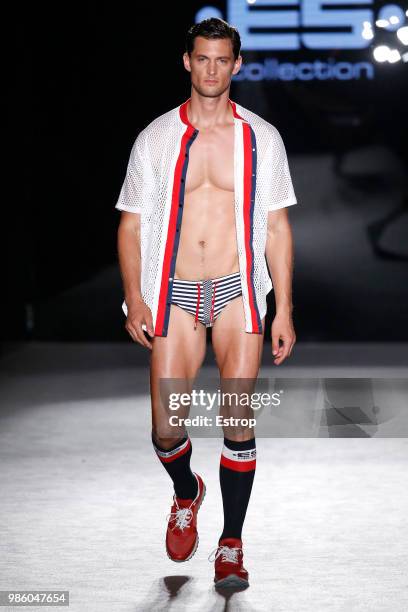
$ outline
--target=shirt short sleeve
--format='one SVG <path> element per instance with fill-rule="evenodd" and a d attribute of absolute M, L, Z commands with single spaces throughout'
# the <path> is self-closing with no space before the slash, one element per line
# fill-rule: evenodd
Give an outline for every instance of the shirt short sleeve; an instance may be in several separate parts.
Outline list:
<path fill-rule="evenodd" d="M 116 209 L 135 213 L 142 213 L 143 188 L 145 155 L 144 150 L 144 144 L 143 133 L 141 132 L 136 139 L 132 147 L 127 167 L 126 175 L 120 191 L 119 197 L 115 206 Z"/>
<path fill-rule="evenodd" d="M 272 129 L 269 135 L 269 142 L 263 159 L 261 165 L 261 176 L 263 191 L 268 211 L 272 211 L 298 203 L 295 194 L 290 172 L 285 146 L 282 138 L 278 130 L 272 125 Z"/>

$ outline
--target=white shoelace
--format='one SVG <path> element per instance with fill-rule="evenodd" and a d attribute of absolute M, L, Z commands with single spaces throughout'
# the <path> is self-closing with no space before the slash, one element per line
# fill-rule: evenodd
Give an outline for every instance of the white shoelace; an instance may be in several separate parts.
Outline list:
<path fill-rule="evenodd" d="M 222 554 L 222 561 L 230 562 L 234 563 L 238 563 L 238 551 L 242 550 L 241 548 L 235 547 L 223 546 L 219 546 L 213 550 L 210 554 L 208 558 L 209 561 L 215 561 Z M 209 558 L 215 553 L 214 559 Z"/>
<path fill-rule="evenodd" d="M 174 512 L 167 515 L 166 520 L 170 521 L 174 519 L 176 524 L 170 529 L 173 530 L 177 527 L 182 531 L 186 528 L 190 526 L 190 523 L 193 517 L 193 513 L 190 507 L 184 508 L 179 508 L 179 507 L 175 498 L 175 503 L 178 509 Z"/>

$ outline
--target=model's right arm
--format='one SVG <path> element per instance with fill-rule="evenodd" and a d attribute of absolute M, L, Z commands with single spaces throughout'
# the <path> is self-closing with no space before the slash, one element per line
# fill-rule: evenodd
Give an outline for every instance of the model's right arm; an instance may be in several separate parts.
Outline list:
<path fill-rule="evenodd" d="M 126 211 L 122 211 L 118 230 L 117 243 L 120 272 L 122 280 L 125 300 L 128 311 L 125 327 L 133 339 L 148 348 L 152 348 L 151 344 L 146 337 L 141 325 L 145 324 L 148 332 L 152 338 L 154 334 L 153 327 L 152 315 L 150 310 L 143 300 L 141 290 L 141 253 L 140 224 L 141 214 Z"/>

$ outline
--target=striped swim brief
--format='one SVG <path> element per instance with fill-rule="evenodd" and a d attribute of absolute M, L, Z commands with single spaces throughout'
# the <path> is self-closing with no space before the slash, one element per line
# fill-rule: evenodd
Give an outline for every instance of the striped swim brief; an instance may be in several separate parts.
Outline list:
<path fill-rule="evenodd" d="M 232 300 L 242 294 L 240 271 L 233 273 L 212 279 L 206 279 L 197 281 L 191 280 L 173 279 L 173 283 L 171 303 L 176 304 L 195 317 L 194 329 L 196 329 L 198 320 L 206 327 L 212 327 L 214 322 L 221 312 L 224 307 Z"/>

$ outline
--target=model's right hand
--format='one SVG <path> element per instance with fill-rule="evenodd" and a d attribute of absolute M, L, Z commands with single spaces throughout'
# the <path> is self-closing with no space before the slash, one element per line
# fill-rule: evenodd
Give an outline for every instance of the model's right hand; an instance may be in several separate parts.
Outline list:
<path fill-rule="evenodd" d="M 150 309 L 141 298 L 131 302 L 128 306 L 128 313 L 125 325 L 126 329 L 134 341 L 139 343 L 147 348 L 152 349 L 152 345 L 147 338 L 143 329 L 141 328 L 144 323 L 148 332 L 151 337 L 154 337 L 152 313 Z"/>

